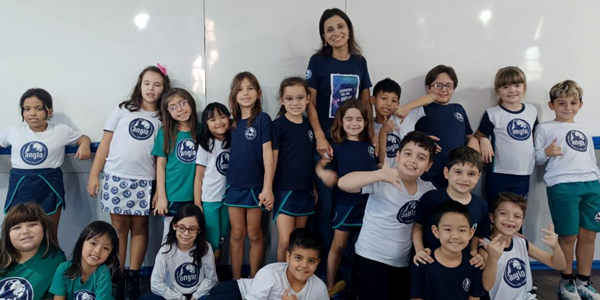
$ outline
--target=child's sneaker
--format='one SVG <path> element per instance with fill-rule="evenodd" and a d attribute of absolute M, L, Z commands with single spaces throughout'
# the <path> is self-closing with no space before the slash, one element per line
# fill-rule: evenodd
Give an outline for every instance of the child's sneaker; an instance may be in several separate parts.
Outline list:
<path fill-rule="evenodd" d="M 576 285 L 577 291 L 581 297 L 582 299 L 593 300 L 600 300 L 600 295 L 594 288 L 591 281 L 582 281 L 578 279 L 576 279 Z"/>
<path fill-rule="evenodd" d="M 561 278 L 559 282 L 559 287 L 557 292 L 562 300 L 581 300 L 581 298 L 575 286 L 575 284 L 573 280 L 566 280 Z"/>

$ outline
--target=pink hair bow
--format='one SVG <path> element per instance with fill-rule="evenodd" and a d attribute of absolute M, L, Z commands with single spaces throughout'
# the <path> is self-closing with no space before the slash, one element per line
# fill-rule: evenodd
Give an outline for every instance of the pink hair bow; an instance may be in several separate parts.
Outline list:
<path fill-rule="evenodd" d="M 168 76 L 167 74 L 167 70 L 165 66 L 163 66 L 159 63 L 157 63 L 157 66 L 164 76 Z"/>

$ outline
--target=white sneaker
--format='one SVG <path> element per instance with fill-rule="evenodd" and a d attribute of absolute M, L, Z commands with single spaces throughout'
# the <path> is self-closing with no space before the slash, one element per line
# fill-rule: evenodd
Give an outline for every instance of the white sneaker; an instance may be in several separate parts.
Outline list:
<path fill-rule="evenodd" d="M 581 300 L 581 298 L 576 288 L 573 280 L 565 280 L 561 278 L 559 282 L 559 285 L 557 293 L 559 294 L 561 300 Z"/>
<path fill-rule="evenodd" d="M 600 300 L 600 295 L 594 288 L 591 281 L 585 282 L 578 279 L 576 279 L 576 287 L 577 291 L 581 297 L 582 299 L 593 300 Z"/>

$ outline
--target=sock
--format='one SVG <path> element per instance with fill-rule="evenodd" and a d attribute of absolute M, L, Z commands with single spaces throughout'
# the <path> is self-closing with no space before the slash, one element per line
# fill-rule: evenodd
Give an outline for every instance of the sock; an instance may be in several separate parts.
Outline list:
<path fill-rule="evenodd" d="M 590 276 L 586 276 L 578 274 L 576 276 L 577 279 L 583 283 L 584 283 L 585 286 L 587 286 L 590 280 Z"/>
<path fill-rule="evenodd" d="M 563 280 L 574 280 L 574 275 L 572 274 L 567 274 L 561 273 L 561 276 Z"/>

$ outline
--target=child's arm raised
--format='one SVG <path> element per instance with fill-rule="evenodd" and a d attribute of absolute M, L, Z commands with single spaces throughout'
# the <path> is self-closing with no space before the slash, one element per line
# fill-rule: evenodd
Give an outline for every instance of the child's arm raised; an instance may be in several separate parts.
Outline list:
<path fill-rule="evenodd" d="M 202 205 L 201 198 L 202 200 L 202 189 L 203 181 L 205 174 L 205 166 L 200 165 L 196 165 L 196 169 L 194 181 L 194 204 L 203 210 Z"/>
<path fill-rule="evenodd" d="M 333 186 L 337 184 L 338 180 L 337 174 L 335 171 L 324 169 L 327 164 L 326 160 L 322 160 L 318 162 L 315 169 L 315 173 L 322 181 L 327 187 L 332 188 L 333 188 Z"/>
<path fill-rule="evenodd" d="M 503 252 L 505 247 L 505 241 L 499 242 L 502 235 L 498 234 L 493 240 L 488 243 L 481 239 L 478 241 L 483 245 L 483 249 L 479 248 L 479 253 L 485 262 L 485 267 L 482 274 L 482 285 L 486 291 L 490 291 L 493 287 L 495 283 L 496 277 L 498 259 L 500 258 Z"/>
<path fill-rule="evenodd" d="M 551 223 L 547 229 L 543 228 L 540 230 L 546 234 L 541 240 L 551 248 L 553 253 L 551 254 L 540 249 L 533 244 L 528 242 L 529 248 L 529 256 L 543 263 L 548 266 L 553 268 L 557 270 L 564 270 L 566 267 L 566 263 L 565 259 L 564 254 L 558 242 L 558 235 L 554 231 L 554 227 Z"/>
<path fill-rule="evenodd" d="M 356 193 L 360 192 L 361 188 L 379 181 L 384 181 L 394 185 L 401 190 L 400 182 L 401 180 L 397 169 L 389 168 L 388 159 L 384 160 L 382 169 L 371 171 L 360 171 L 347 174 L 338 180 L 338 187 L 343 190 L 350 193 Z"/>
<path fill-rule="evenodd" d="M 167 159 L 166 157 L 158 156 L 156 163 L 156 181 L 157 179 L 156 193 L 158 197 L 158 200 L 153 211 L 153 215 L 157 215 L 164 216 L 168 211 L 168 200 L 166 194 L 166 188 L 165 171 L 166 167 Z"/>
<path fill-rule="evenodd" d="M 432 103 L 436 100 L 437 96 L 434 94 L 426 94 L 418 98 L 401 106 L 396 110 L 395 114 L 398 118 L 403 119 L 407 116 L 410 111 L 419 107 L 426 106 Z"/>
<path fill-rule="evenodd" d="M 274 162 L 272 146 L 272 141 L 267 142 L 262 144 L 264 168 L 264 174 L 263 189 L 259 195 L 259 205 L 264 205 L 266 210 L 270 211 L 272 209 L 274 197 L 272 188 L 274 173 Z"/>
<path fill-rule="evenodd" d="M 99 175 L 103 168 L 107 157 L 109 153 L 110 144 L 112 140 L 114 133 L 109 131 L 104 131 L 102 139 L 96 152 L 95 158 L 93 162 L 88 181 L 87 187 L 87 191 L 90 196 L 95 198 L 99 192 Z"/>
<path fill-rule="evenodd" d="M 89 137 L 85 135 L 82 135 L 77 141 L 78 149 L 74 157 L 77 159 L 82 160 L 86 160 L 90 158 L 91 156 L 91 151 L 90 147 L 91 145 L 91 141 Z"/>

